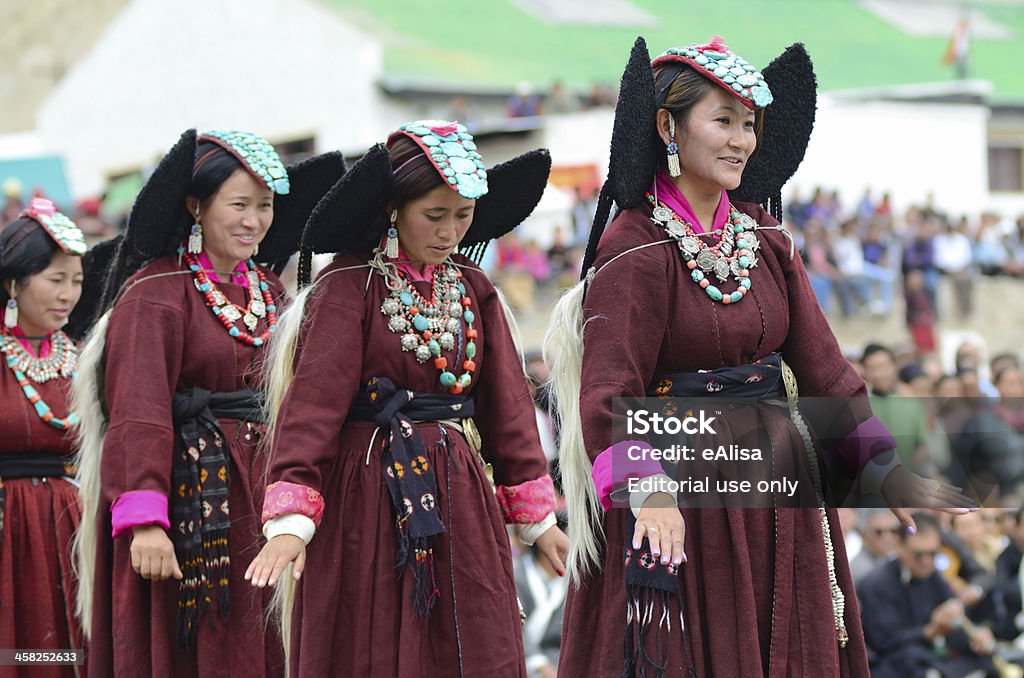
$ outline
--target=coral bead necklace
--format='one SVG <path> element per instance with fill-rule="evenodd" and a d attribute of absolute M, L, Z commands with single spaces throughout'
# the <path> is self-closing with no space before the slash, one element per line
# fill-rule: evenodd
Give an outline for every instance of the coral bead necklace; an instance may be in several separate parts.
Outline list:
<path fill-rule="evenodd" d="M 246 262 L 247 267 L 246 278 L 248 284 L 249 302 L 244 308 L 231 303 L 210 279 L 193 254 L 182 251 L 182 258 L 193 273 L 196 287 L 203 295 L 211 310 L 232 337 L 242 343 L 257 347 L 263 345 L 276 330 L 276 307 L 264 274 L 251 260 Z M 254 332 L 260 320 L 264 316 L 267 320 L 267 328 L 257 337 L 249 333 Z M 236 324 L 240 318 L 248 331 L 240 329 Z"/>
<path fill-rule="evenodd" d="M 4 331 L 0 338 L 0 350 L 5 356 L 5 361 L 18 383 L 27 399 L 40 418 L 46 423 L 60 430 L 66 430 L 78 424 L 79 419 L 76 413 L 70 412 L 64 419 L 54 415 L 50 407 L 42 398 L 32 383 L 40 384 L 58 378 L 73 378 L 77 365 L 77 351 L 73 343 L 64 333 L 59 330 L 51 334 L 51 356 L 43 360 L 30 355 L 17 339 Z"/>

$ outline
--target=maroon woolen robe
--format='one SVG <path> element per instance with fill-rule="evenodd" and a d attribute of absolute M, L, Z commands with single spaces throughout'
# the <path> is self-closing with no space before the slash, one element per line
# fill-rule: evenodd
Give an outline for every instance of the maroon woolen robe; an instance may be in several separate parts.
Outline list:
<path fill-rule="evenodd" d="M 367 675 L 415 677 L 456 676 L 525 676 L 523 647 L 510 548 L 503 515 L 479 460 L 458 430 L 433 422 L 417 424 L 429 461 L 437 474 L 439 514 L 447 531 L 432 538 L 436 582 L 440 595 L 427 620 L 415 616 L 410 596 L 413 578 L 409 569 L 395 570 L 396 540 L 395 521 L 381 463 L 381 431 L 368 455 L 374 422 L 347 420 L 352 401 L 371 377 L 390 377 L 398 387 L 419 392 L 447 393 L 432 362 L 420 365 L 411 353 L 401 351 L 400 336 L 390 331 L 380 306 L 389 294 L 382 277 L 366 268 L 366 256 L 342 255 L 322 273 L 309 304 L 297 354 L 295 375 L 278 418 L 269 479 L 309 486 L 322 493 L 326 505 L 322 521 L 308 547 L 306 567 L 297 591 L 290 665 L 293 676 Z M 476 267 L 464 269 L 464 281 L 476 318 L 476 370 L 471 387 L 463 394 L 473 397 L 486 460 L 493 465 L 498 486 L 514 486 L 546 476 L 547 466 L 539 442 L 532 400 L 495 288 Z M 458 375 L 465 355 L 457 349 L 442 353 Z M 417 282 L 417 290 L 430 299 L 430 283 Z"/>
<path fill-rule="evenodd" d="M 283 674 L 284 663 L 280 640 L 264 620 L 271 592 L 253 589 L 242 575 L 263 544 L 259 514 L 262 499 L 264 466 L 255 448 L 264 428 L 220 418 L 230 457 L 230 616 L 222 623 L 214 605 L 200 620 L 195 647 L 186 650 L 179 645 L 176 625 L 178 581 L 149 582 L 131 568 L 131 530 L 112 540 L 109 507 L 123 492 L 147 490 L 170 496 L 172 463 L 179 441 L 172 423 L 171 402 L 174 392 L 198 386 L 217 393 L 258 387 L 261 350 L 232 339 L 196 288 L 192 274 L 171 255 L 152 262 L 131 278 L 112 312 L 107 334 L 104 400 L 111 416 L 103 447 L 101 503 L 95 581 L 93 627 L 89 651 L 89 675 L 219 676 L 240 675 L 250 678 Z M 248 288 L 224 281 L 217 286 L 234 304 L 246 305 Z M 280 283 L 272 273 L 265 271 L 275 300 L 284 297 Z M 261 334 L 267 325 L 264 317 L 253 334 Z M 150 277 L 185 270 L 183 274 Z"/>
<path fill-rule="evenodd" d="M 592 461 L 612 443 L 612 397 L 642 396 L 658 374 L 705 370 L 748 363 L 779 351 L 796 375 L 801 396 L 866 397 L 863 381 L 845 360 L 810 287 L 798 253 L 791 254 L 791 240 L 778 231 L 757 230 L 759 263 L 751 271 L 752 290 L 736 305 L 713 302 L 693 280 L 674 242 L 627 253 L 596 274 L 584 301 L 585 332 L 580 409 L 586 449 Z M 815 509 L 682 509 L 686 528 L 684 550 L 689 560 L 680 568 L 680 590 L 686 627 L 681 642 L 677 623 L 672 626 L 668 676 L 685 676 L 688 662 L 699 676 L 869 676 L 856 598 L 835 510 L 828 511 L 839 584 L 845 594 L 845 622 L 850 639 L 846 649 L 838 648 L 819 511 Z M 569 592 L 565 612 L 559 674 L 565 677 L 622 675 L 627 600 L 623 559 L 627 509 L 613 509 L 604 515 L 605 545 L 602 569 Z M 596 261 L 597 268 L 629 248 L 666 239 L 667 233 L 651 220 L 651 208 L 645 205 L 622 212 L 602 236 Z M 764 423 L 778 449 L 803 447 L 785 410 L 779 407 L 777 420 Z M 760 206 L 736 205 L 763 226 L 778 225 Z"/>
<path fill-rule="evenodd" d="M 71 561 L 71 539 L 80 522 L 81 510 L 76 487 L 65 478 L 25 479 L 3 479 L 6 496 L 2 540 L 0 544 L 0 649 L 81 649 L 83 645 L 79 624 L 74 615 L 76 584 Z M 0 363 L 0 454 L 48 453 L 69 456 L 73 454 L 73 433 L 59 430 L 41 420 L 6 363 Z M 58 418 L 68 417 L 70 379 L 58 378 L 32 385 Z M 0 676 L 73 676 L 75 668 L 71 666 L 0 666 Z"/>

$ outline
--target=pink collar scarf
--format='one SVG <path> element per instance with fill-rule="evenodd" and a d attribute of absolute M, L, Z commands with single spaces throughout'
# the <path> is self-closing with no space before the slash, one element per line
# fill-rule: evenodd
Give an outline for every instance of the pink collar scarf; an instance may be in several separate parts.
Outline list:
<path fill-rule="evenodd" d="M 217 274 L 211 261 L 204 250 L 199 253 L 197 257 L 197 261 L 207 274 L 211 281 L 215 283 L 222 283 Z M 248 286 L 248 281 L 246 276 L 248 269 L 245 261 L 240 261 L 232 271 L 230 282 L 236 284 L 244 286 Z"/>
<path fill-rule="evenodd" d="M 12 336 L 14 336 L 27 352 L 38 359 L 45 359 L 51 356 L 51 345 L 50 338 L 52 335 L 52 331 L 47 333 L 45 337 L 41 342 L 38 354 L 20 327 L 16 326 L 9 330 Z"/>
<path fill-rule="evenodd" d="M 659 169 L 656 174 L 652 193 L 662 202 L 678 215 L 691 224 L 695 233 L 702 233 L 707 232 L 698 220 L 689 202 L 672 180 Z M 714 217 L 711 231 L 721 231 L 724 227 L 729 215 L 730 205 L 727 193 L 723 189 Z"/>
<path fill-rule="evenodd" d="M 411 282 L 428 282 L 432 284 L 435 267 L 437 266 L 429 264 L 424 265 L 422 272 L 414 265 L 410 261 L 400 245 L 397 258 L 387 258 L 388 263 L 394 264 Z M 384 243 L 383 238 L 380 245 L 383 250 Z"/>

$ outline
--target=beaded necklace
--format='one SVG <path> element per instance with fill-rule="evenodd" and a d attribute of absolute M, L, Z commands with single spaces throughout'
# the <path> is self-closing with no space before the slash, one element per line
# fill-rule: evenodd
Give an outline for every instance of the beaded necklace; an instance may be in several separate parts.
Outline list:
<path fill-rule="evenodd" d="M 715 245 L 709 245 L 700 238 L 710 234 L 697 234 L 690 223 L 686 222 L 673 210 L 647 192 L 647 199 L 653 207 L 652 220 L 660 226 L 674 239 L 695 283 L 702 287 L 712 300 L 724 304 L 738 303 L 753 286 L 748 271 L 758 263 L 754 253 L 759 249 L 760 244 L 754 232 L 756 225 L 752 218 L 730 205 L 730 212 L 720 239 Z M 727 294 L 714 285 L 708 277 L 712 272 L 719 282 L 726 282 L 731 275 L 738 285 L 737 290 Z"/>
<path fill-rule="evenodd" d="M 453 394 L 459 394 L 472 383 L 472 375 L 476 367 L 474 359 L 477 354 L 476 339 L 479 333 L 472 326 L 475 319 L 460 270 L 452 264 L 441 264 L 435 268 L 432 286 L 432 297 L 427 301 L 400 270 L 395 269 L 395 275 L 387 275 L 385 279 L 391 295 L 382 303 L 381 312 L 388 320 L 388 329 L 401 336 L 401 347 L 404 352 L 413 352 L 418 363 L 423 364 L 433 358 L 434 366 L 440 371 L 439 382 Z M 465 349 L 466 360 L 462 364 L 463 373 L 458 377 L 448 369 L 448 360 L 440 353 L 455 348 L 457 338 L 461 339 L 464 322 L 467 342 Z"/>
<path fill-rule="evenodd" d="M 246 307 L 241 307 L 229 302 L 226 296 L 217 288 L 192 254 L 182 251 L 181 256 L 194 275 L 195 286 L 204 296 L 208 306 L 225 328 L 230 336 L 242 343 L 257 347 L 263 345 L 276 330 L 276 308 L 263 272 L 250 259 L 246 263 L 247 268 L 246 279 L 248 284 L 249 300 Z M 254 337 L 249 333 L 255 331 L 260 318 L 267 317 L 267 328 L 258 336 Z M 240 318 L 249 332 L 239 328 L 236 323 Z"/>
<path fill-rule="evenodd" d="M 32 357 L 16 339 L 5 332 L 0 336 L 0 352 L 5 353 L 5 361 L 21 388 L 27 400 L 31 403 L 37 414 L 44 422 L 60 430 L 66 430 L 78 424 L 79 419 L 76 413 L 70 412 L 64 419 L 55 416 L 47 403 L 43 400 L 31 382 L 39 384 L 57 378 L 70 378 L 74 376 L 77 365 L 77 351 L 74 345 L 63 332 L 58 330 L 51 335 L 51 357 L 44 359 Z"/>

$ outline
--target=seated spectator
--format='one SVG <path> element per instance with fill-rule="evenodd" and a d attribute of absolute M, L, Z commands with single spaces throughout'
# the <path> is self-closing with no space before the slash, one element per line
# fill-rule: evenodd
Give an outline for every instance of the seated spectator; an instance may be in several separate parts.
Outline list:
<path fill-rule="evenodd" d="M 906 678 L 925 675 L 932 668 L 941 676 L 966 676 L 974 672 L 984 675 L 995 674 L 990 656 L 995 638 L 987 628 L 974 627 L 965 616 L 964 607 L 937 570 L 935 560 L 941 544 L 940 526 L 930 514 L 918 513 L 914 517 L 917 527 L 916 534 L 910 534 L 906 528 L 901 528 L 898 558 L 883 565 L 864 579 L 858 587 L 865 638 L 869 649 L 876 657 L 872 672 L 873 678 Z"/>
<path fill-rule="evenodd" d="M 1013 641 L 1024 635 L 1024 614 L 1022 614 L 1022 600 L 1021 565 L 1024 548 L 1024 507 L 1008 513 L 1010 519 L 1004 522 L 1010 542 L 997 559 L 995 581 L 991 596 L 993 615 L 993 631 L 999 639 Z"/>
<path fill-rule="evenodd" d="M 896 555 L 899 543 L 900 524 L 895 515 L 888 509 L 874 508 L 863 510 L 861 535 L 862 547 L 860 551 L 850 562 L 851 572 L 855 585 L 859 585 L 862 580 L 882 565 L 890 561 Z"/>

